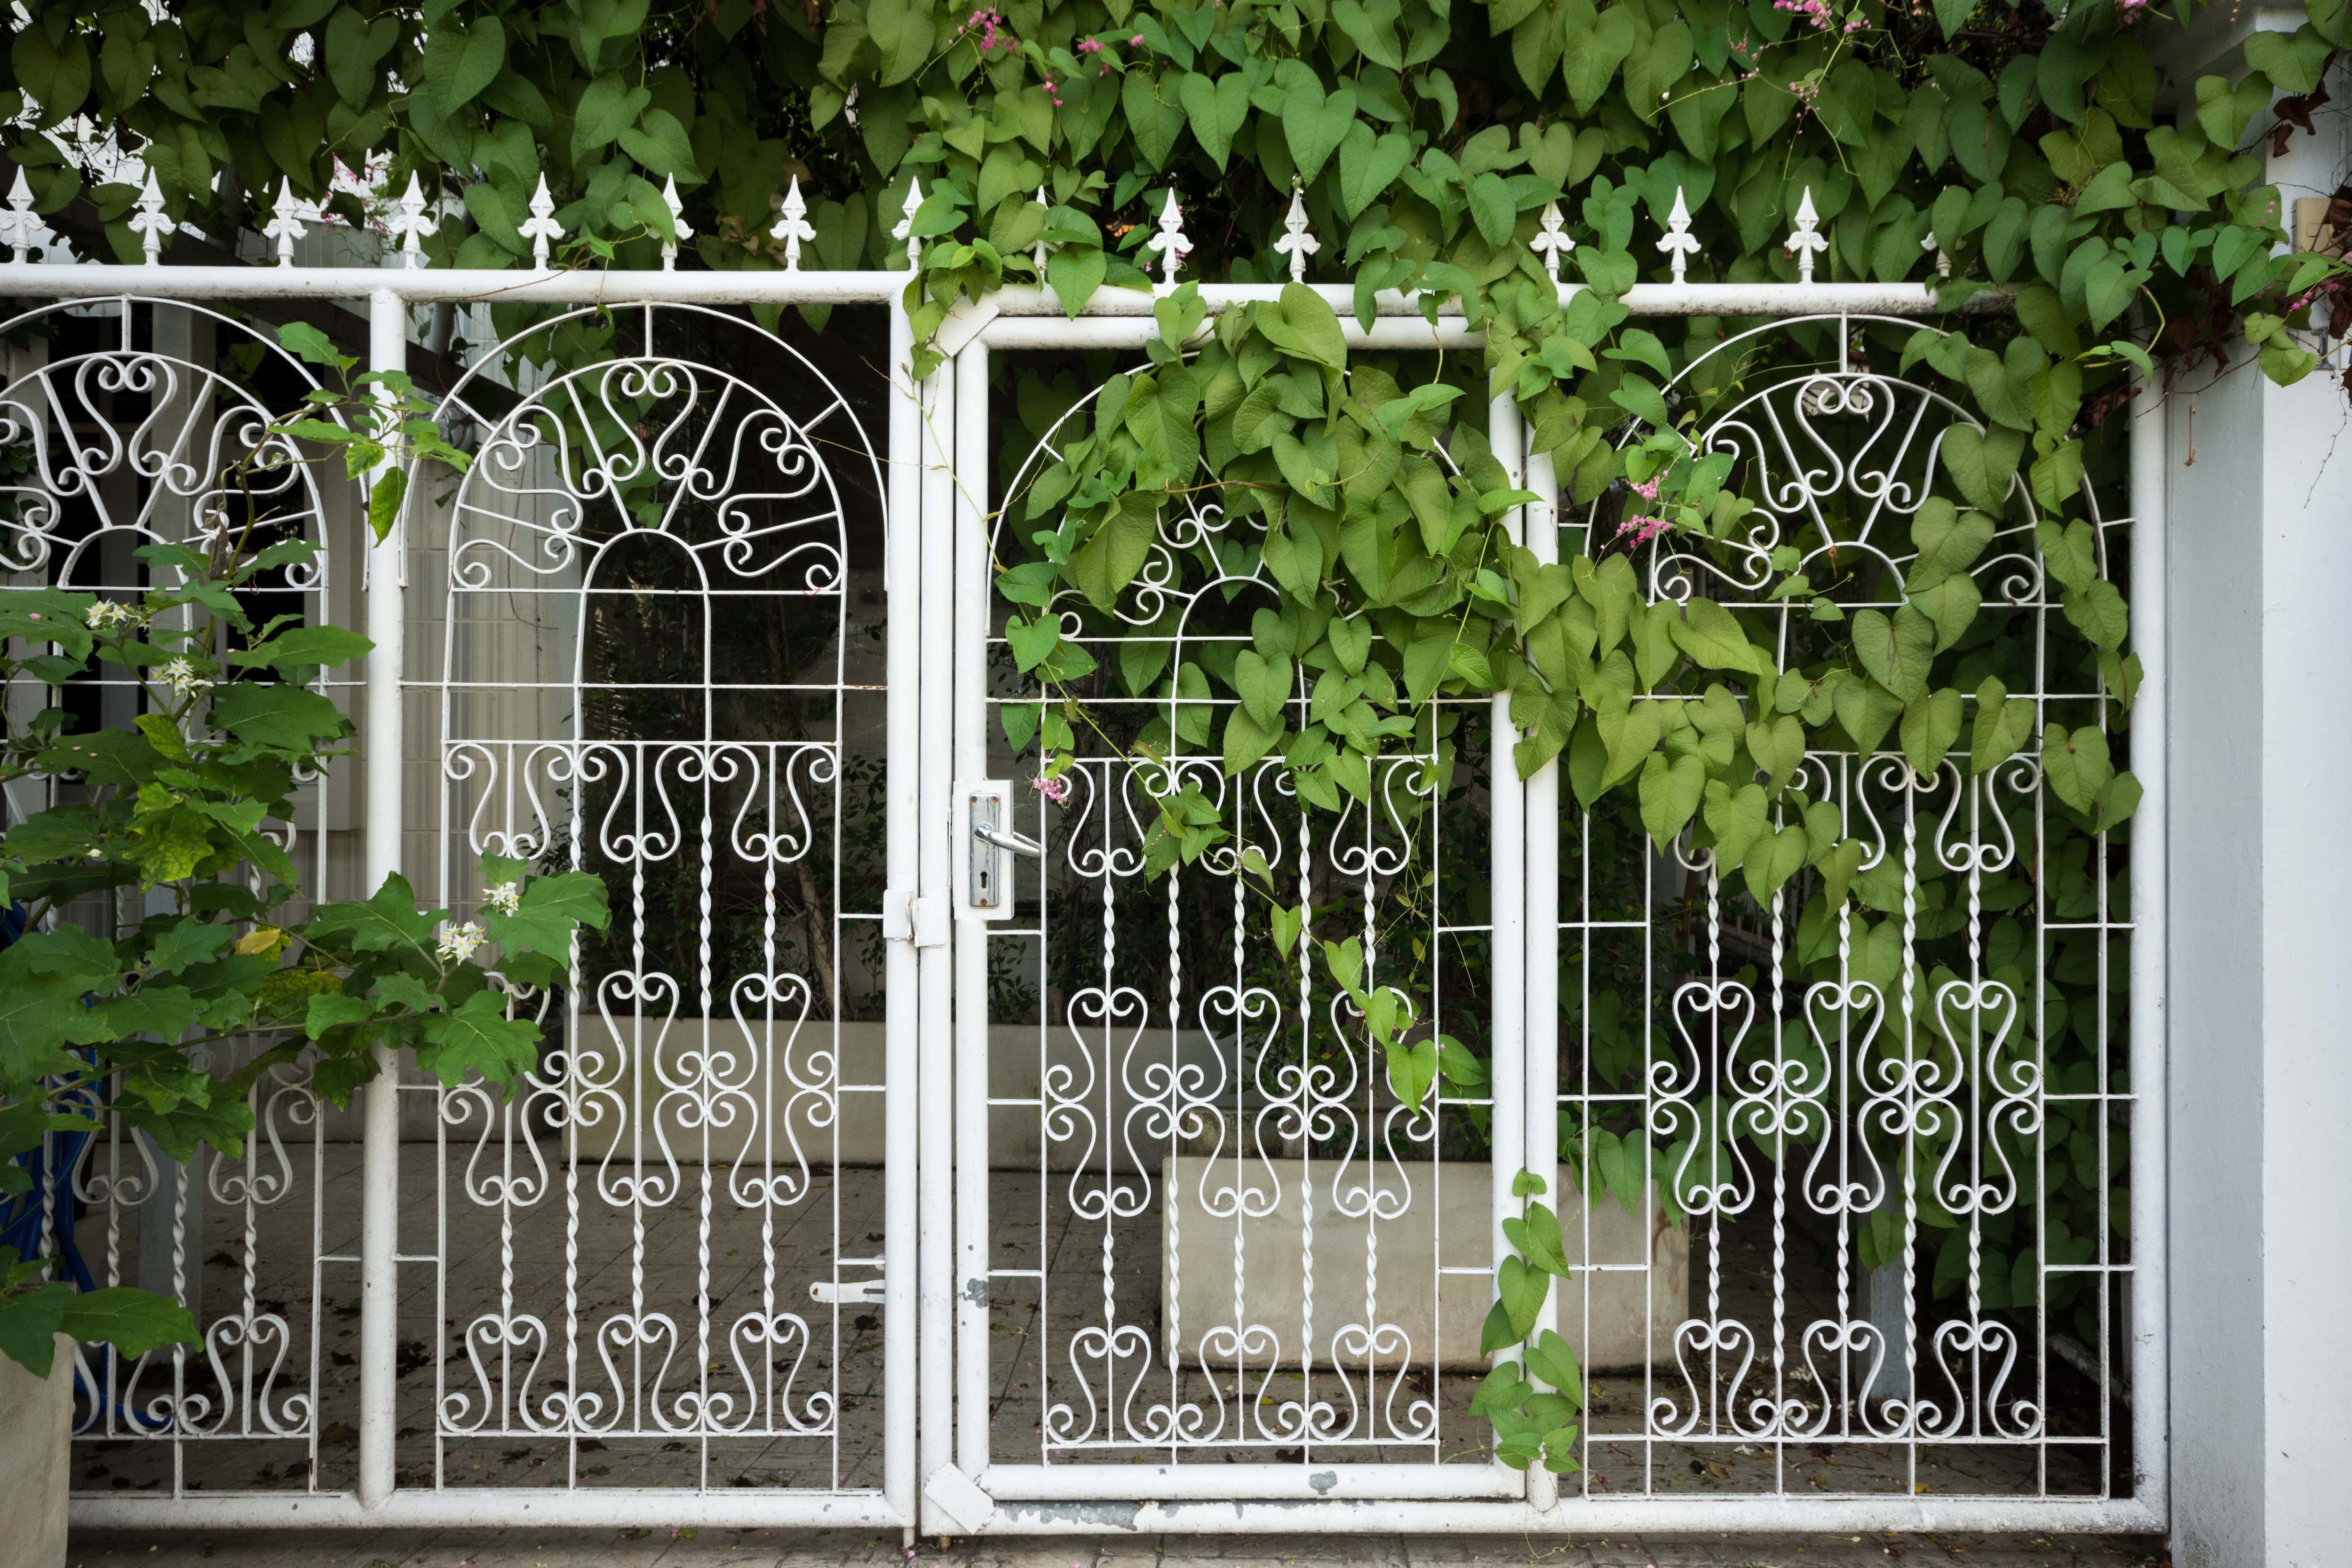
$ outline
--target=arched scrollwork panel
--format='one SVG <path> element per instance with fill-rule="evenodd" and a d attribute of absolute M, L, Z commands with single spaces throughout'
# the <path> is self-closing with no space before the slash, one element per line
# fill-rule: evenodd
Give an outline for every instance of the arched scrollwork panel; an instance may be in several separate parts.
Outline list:
<path fill-rule="evenodd" d="M 2053 537 L 2080 551 L 2099 588 L 2120 580 L 2132 531 L 2095 477 L 2050 516 L 2023 469 L 1995 485 L 1971 467 L 2003 439 L 1932 366 L 1937 329 L 1886 318 L 1825 315 L 1730 333 L 1663 389 L 1672 431 L 1633 420 L 1616 439 L 1668 474 L 1705 465 L 1727 498 L 1698 525 L 1658 520 L 1651 482 L 1561 497 L 1561 552 L 1583 580 L 1629 591 L 1634 617 L 1683 621 L 1706 599 L 1772 657 L 1771 677 L 1622 650 L 1633 712 L 1691 740 L 1730 734 L 1734 768 L 1667 849 L 1652 843 L 1633 803 L 1603 794 L 1588 809 L 1562 792 L 1560 1097 L 1564 1158 L 1588 1188 L 1605 1185 L 1688 1249 L 1688 1305 L 1647 1347 L 1653 1377 L 1640 1398 L 1606 1379 L 1585 1430 L 1589 1489 L 1816 1490 L 1809 1466 L 1832 1464 L 1842 1488 L 1899 1479 L 1919 1490 L 2011 1497 L 2096 1493 L 2113 1484 L 2105 1394 L 2127 1345 L 2117 1319 L 2130 1259 L 2125 1152 L 2126 835 L 2063 800 L 2050 780 L 2043 737 L 2053 728 L 2098 731 L 2098 755 L 2124 766 L 2129 674 L 2083 634 L 2091 589 L 2059 583 L 2042 563 Z M 1859 623 L 1915 640 L 1921 691 L 1906 709 L 1850 647 Z M 1790 830 L 1805 841 L 1804 868 L 1759 894 L 1756 843 Z M 1570 1281 L 1570 1307 L 1607 1294 L 1599 1275 Z M 1749 825 L 1734 798 L 1752 781 L 1764 815 Z"/>
<path fill-rule="evenodd" d="M 443 1326 L 435 1440 L 445 1467 L 507 1442 L 573 1457 L 569 1484 L 592 1484 L 591 1450 L 701 1456 L 661 1473 L 675 1484 L 721 1484 L 761 1451 L 768 1484 L 826 1490 L 876 1485 L 877 1310 L 856 1304 L 880 1256 L 884 640 L 880 466 L 864 432 L 879 388 L 837 386 L 785 340 L 724 312 L 666 308 L 562 316 L 500 345 L 446 402 L 442 422 L 472 456 L 464 473 L 419 477 L 408 517 L 444 604 L 436 675 L 439 897 L 463 918 L 482 902 L 484 856 L 601 874 L 612 905 L 610 928 L 584 936 L 551 988 L 513 988 L 511 1007 L 545 1031 L 541 1059 L 509 1102 L 468 1084 L 439 1092 L 437 1201 L 450 1224 L 495 1239 L 440 1265 L 455 1310 Z"/>

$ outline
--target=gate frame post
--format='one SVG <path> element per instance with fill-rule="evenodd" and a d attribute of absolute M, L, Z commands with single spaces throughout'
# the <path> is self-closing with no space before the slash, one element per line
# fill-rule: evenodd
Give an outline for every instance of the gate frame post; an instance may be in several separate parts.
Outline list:
<path fill-rule="evenodd" d="M 952 1016 L 954 976 L 947 936 L 950 896 L 948 834 L 952 805 L 953 631 L 951 582 L 956 387 L 951 361 L 919 384 L 920 501 L 920 749 L 917 899 L 909 915 L 918 966 L 919 1177 L 919 1529 L 925 1534 L 962 1533 L 928 1494 L 933 1476 L 953 1464 L 955 1195 L 953 1135 L 956 1112 Z"/>
<path fill-rule="evenodd" d="M 906 940 L 885 941 L 885 1236 L 884 1304 L 885 1500 L 912 1538 L 919 1503 L 917 1459 L 919 1350 L 917 1229 L 919 1211 L 918 1094 L 920 1042 L 917 959 L 910 920 Z M 913 339 L 902 297 L 889 298 L 889 395 L 886 510 L 886 887 L 891 899 L 918 885 L 921 669 L 920 413 L 912 373 Z"/>
<path fill-rule="evenodd" d="M 1558 1151 L 1559 1013 L 1559 875 L 1560 827 L 1559 796 L 1559 759 L 1555 756 L 1518 786 L 1524 801 L 1522 1019 L 1525 1065 L 1523 1167 L 1543 1183 L 1544 1199 L 1564 1221 L 1570 1210 L 1560 1189 Z M 1558 482 L 1555 461 L 1549 453 L 1528 453 L 1517 483 L 1538 498 L 1523 508 L 1522 543 L 1541 567 L 1559 564 Z M 1528 1500 L 1540 1511 L 1549 1511 L 1559 1500 L 1558 1477 L 1538 1460 L 1527 1472 Z M 1558 1331 L 1567 1279 L 1549 1287 L 1531 1333 Z M 1580 1230 L 1586 1239 L 1580 1261 L 1590 1265 L 1590 1218 Z M 1589 1290 L 1589 1271 L 1577 1281 Z"/>
<path fill-rule="evenodd" d="M 395 1394 L 397 1340 L 400 1113 L 398 1053 L 380 1043 L 373 1048 L 374 1075 L 363 1090 L 358 1497 L 362 1509 L 381 1509 L 395 1491 Z M 383 542 L 368 545 L 362 500 L 362 548 L 365 551 L 365 625 L 373 646 L 364 660 L 363 837 L 362 878 L 369 894 L 401 868 L 403 834 L 405 532 L 404 506 Z M 392 288 L 379 288 L 369 295 L 370 371 L 404 371 L 406 364 L 406 305 Z M 368 476 L 366 494 L 399 460 L 390 455 Z M 394 394 L 380 384 L 373 392 L 380 404 L 394 402 Z"/>

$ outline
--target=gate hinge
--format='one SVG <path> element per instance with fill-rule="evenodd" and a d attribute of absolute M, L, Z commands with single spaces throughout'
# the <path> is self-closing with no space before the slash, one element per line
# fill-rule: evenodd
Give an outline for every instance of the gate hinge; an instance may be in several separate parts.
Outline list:
<path fill-rule="evenodd" d="M 946 901 L 924 898 L 902 890 L 888 890 L 885 894 L 882 913 L 885 940 L 911 942 L 918 949 L 947 946 L 950 938 L 950 919 Z"/>

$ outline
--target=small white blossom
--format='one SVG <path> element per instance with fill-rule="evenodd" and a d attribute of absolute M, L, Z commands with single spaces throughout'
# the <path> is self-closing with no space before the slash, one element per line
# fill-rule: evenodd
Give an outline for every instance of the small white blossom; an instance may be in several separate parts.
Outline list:
<path fill-rule="evenodd" d="M 164 664 L 159 672 L 160 680 L 173 691 L 184 695 L 210 687 L 215 683 L 197 674 L 190 662 L 184 658 L 174 658 Z"/>
<path fill-rule="evenodd" d="M 509 881 L 491 886 L 488 891 L 488 901 L 492 909 L 502 915 L 512 915 L 518 914 L 520 898 L 520 888 L 519 881 Z"/>
<path fill-rule="evenodd" d="M 442 925 L 437 951 L 442 960 L 461 963 L 469 959 L 485 940 L 486 933 L 479 924 L 470 921 L 453 925 L 446 921 Z"/>
<path fill-rule="evenodd" d="M 90 630 L 99 631 L 131 623 L 138 619 L 137 612 L 130 606 L 113 601 L 100 601 L 93 605 L 86 614 L 86 623 Z"/>

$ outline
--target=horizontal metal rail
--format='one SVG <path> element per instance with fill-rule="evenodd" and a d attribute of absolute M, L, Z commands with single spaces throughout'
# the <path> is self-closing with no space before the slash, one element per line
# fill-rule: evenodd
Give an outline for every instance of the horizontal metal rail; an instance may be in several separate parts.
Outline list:
<path fill-rule="evenodd" d="M 1524 1490 L 1524 1476 L 1502 1465 L 1337 1462 L 1327 1466 L 1263 1463 L 1169 1465 L 1067 1464 L 991 1465 L 977 1479 L 996 1499 L 1045 1501 L 1087 1499 L 1129 1500 L 1300 1500 L 1303 1486 L 1316 1500 L 1335 1501 L 1518 1499 Z"/>
<path fill-rule="evenodd" d="M 501 303 L 563 305 L 886 303 L 901 296 L 911 279 L 907 271 L 646 271 L 419 269 L 398 267 L 52 265 L 0 261 L 0 297 L 98 299 L 126 295 L 179 299 L 361 299 L 383 292 L 408 303 Z M 1927 283 L 1637 283 L 1619 298 L 1634 316 L 1780 317 L 1823 313 L 1910 314 L 1939 312 L 1937 290 Z M 1071 346 L 1069 313 L 1050 288 L 1010 286 L 989 296 L 984 309 L 991 318 L 1040 318 L 1061 326 L 1054 346 Z M 1091 296 L 1076 319 L 1149 317 L 1165 289 L 1103 287 Z M 1235 305 L 1279 298 L 1282 286 L 1203 283 L 1198 293 L 1213 312 Z M 1418 297 L 1385 289 L 1374 297 L 1377 317 L 1413 319 L 1429 330 Z M 1347 285 L 1315 284 L 1309 286 L 1345 317 L 1354 309 L 1354 290 Z M 2004 309 L 2010 296 L 1988 289 L 1972 295 L 1956 308 L 1969 312 Z M 1562 282 L 1559 292 L 1563 302 L 1584 291 L 1583 284 Z M 1461 316 L 1458 301 L 1443 306 L 1440 318 Z"/>
<path fill-rule="evenodd" d="M 529 1488 L 403 1489 L 367 1507 L 355 1492 L 205 1494 L 163 1497 L 76 1496 L 70 1506 L 75 1529 L 159 1530 L 266 1528 L 558 1528 L 604 1525 L 627 1526 L 672 1521 L 715 1527 L 898 1528 L 904 1513 L 881 1492 L 844 1494 L 753 1489 L 598 1488 L 562 1490 Z"/>
<path fill-rule="evenodd" d="M 1925 1531 L 2146 1532 L 2165 1529 L 2163 1516 L 2137 1500 L 2074 1501 L 2045 1498 L 2017 1501 L 1833 1495 L 1786 1498 L 1696 1495 L 1562 1501 L 1549 1511 L 1528 1503 L 1391 1500 L 1003 1502 L 977 1532 L 984 1534 L 1218 1533 L 1251 1534 L 1317 1531 L 1434 1535 L 1517 1533 L 1565 1536 L 1591 1531 L 1738 1531 L 1758 1533 Z"/>

